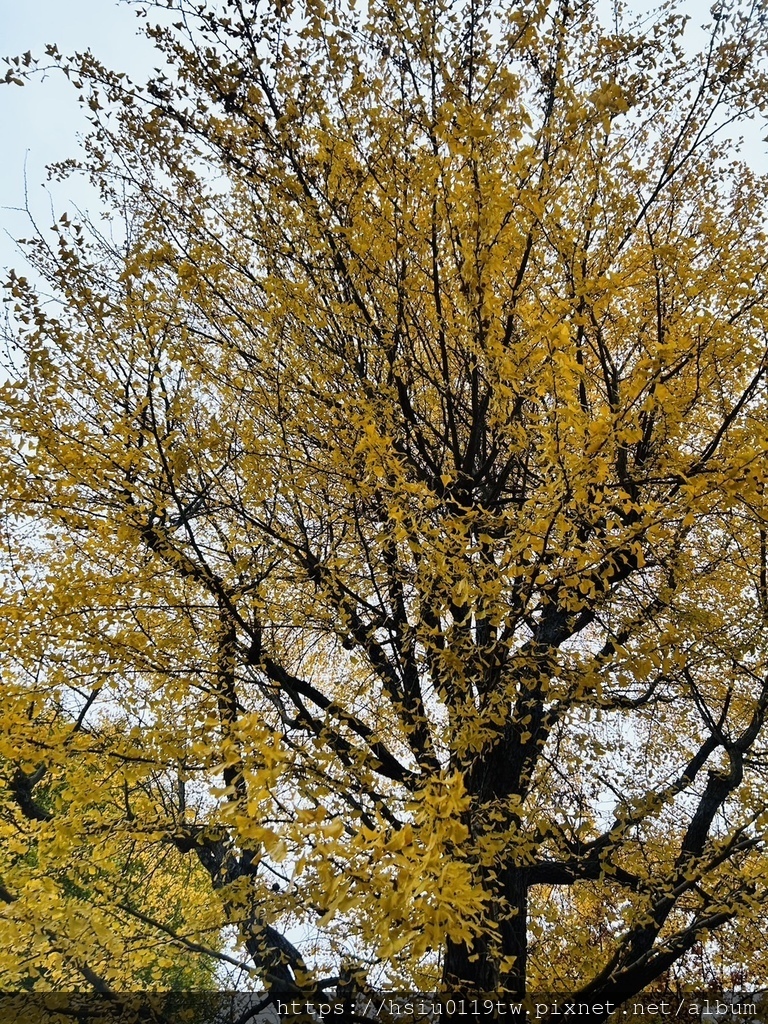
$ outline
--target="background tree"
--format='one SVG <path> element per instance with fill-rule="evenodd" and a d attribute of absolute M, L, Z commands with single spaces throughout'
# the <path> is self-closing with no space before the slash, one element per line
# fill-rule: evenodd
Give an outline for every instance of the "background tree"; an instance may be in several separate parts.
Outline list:
<path fill-rule="evenodd" d="M 766 181 L 737 160 L 732 126 L 766 111 L 766 16 L 760 3 L 715 9 L 702 53 L 682 49 L 686 20 L 671 4 L 635 26 L 616 8 L 613 28 L 601 27 L 594 2 L 425 2 L 274 6 L 170 0 L 170 20 L 150 28 L 165 67 L 143 88 L 84 54 L 62 64 L 93 113 L 83 164 L 114 216 L 105 226 L 61 222 L 29 242 L 30 261 L 55 297 L 15 274 L 10 281 L 15 352 L 4 391 L 7 605 L 1 633 L 6 687 L 1 726 L 12 828 L 39 828 L 39 785 L 66 793 L 45 825 L 82 862 L 136 840 L 196 861 L 257 974 L 280 992 L 353 966 L 370 981 L 420 988 L 502 989 L 513 997 L 552 984 L 598 1001 L 631 996 L 695 953 L 718 929 L 748 927 L 765 899 L 765 717 L 768 706 L 766 508 Z M 97 775 L 114 795 L 100 814 Z"/>
<path fill-rule="evenodd" d="M 3 996 L 16 992 L 96 991 L 102 994 L 137 990 L 196 990 L 215 987 L 217 960 L 222 945 L 218 915 L 208 912 L 209 892 L 201 866 L 170 847 L 159 852 L 156 843 L 141 830 L 125 826 L 114 806 L 124 809 L 125 791 L 117 788 L 114 773 L 91 774 L 92 796 L 83 798 L 87 787 L 81 777 L 72 786 L 65 773 L 52 771 L 49 763 L 34 776 L 5 763 L 2 812 L 2 957 Z M 44 1004 L 32 1001 L 13 1019 L 33 1020 Z M 72 757 L 74 773 L 89 772 L 93 765 Z M 67 756 L 73 753 L 72 732 L 63 745 Z M 42 780 L 56 775 L 56 783 L 46 786 Z M 57 1020 L 52 1009 L 43 1018 Z"/>

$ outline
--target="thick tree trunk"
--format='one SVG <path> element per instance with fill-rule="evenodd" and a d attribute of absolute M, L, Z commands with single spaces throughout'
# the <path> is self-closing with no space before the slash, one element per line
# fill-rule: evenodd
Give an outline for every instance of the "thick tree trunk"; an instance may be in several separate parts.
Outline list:
<path fill-rule="evenodd" d="M 470 1011 L 474 1000 L 482 1004 L 483 997 L 513 1002 L 522 1001 L 526 992 L 527 948 L 527 878 L 524 870 L 514 867 L 504 873 L 492 897 L 494 913 L 498 920 L 500 944 L 491 952 L 487 939 L 481 938 L 471 944 L 447 942 L 443 972 L 446 1012 L 443 1017 L 444 1024 L 472 1024 L 475 1018 Z M 500 973 L 499 962 L 514 956 L 514 964 L 507 971 Z M 477 1019 L 487 1019 L 487 1015 L 478 1014 Z"/>
<path fill-rule="evenodd" d="M 526 994 L 527 966 L 528 877 L 526 870 L 513 866 L 505 870 L 503 876 L 503 899 L 499 922 L 501 934 L 502 958 L 514 957 L 514 962 L 510 969 L 503 973 L 500 980 L 506 997 L 513 1000 L 522 1000 Z"/>
<path fill-rule="evenodd" d="M 470 945 L 447 941 L 443 973 L 443 982 L 446 990 L 451 996 L 488 993 L 497 991 L 499 986 L 499 975 L 496 965 L 489 955 L 487 943 L 483 937 Z"/>
<path fill-rule="evenodd" d="M 490 956 L 486 939 L 482 937 L 470 945 L 448 941 L 446 948 L 443 975 L 443 1024 L 475 1024 L 488 1016 L 472 1013 L 473 1004 L 497 992 L 499 988 L 499 976 L 496 964 Z"/>

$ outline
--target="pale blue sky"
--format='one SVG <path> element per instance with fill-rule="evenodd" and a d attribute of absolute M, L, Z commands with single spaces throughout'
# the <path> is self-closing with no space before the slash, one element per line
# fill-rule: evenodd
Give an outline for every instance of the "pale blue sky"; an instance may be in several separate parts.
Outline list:
<path fill-rule="evenodd" d="M 24 205 L 25 162 L 29 204 L 42 226 L 50 220 L 51 201 L 59 214 L 72 202 L 82 206 L 94 203 L 84 183 L 72 179 L 62 184 L 49 185 L 46 180 L 46 164 L 77 155 L 77 137 L 87 126 L 74 89 L 60 73 L 52 72 L 42 80 L 37 79 L 22 87 L 3 85 L 0 89 L 0 139 L 4 140 L 0 167 L 0 267 L 21 262 L 10 239 L 28 232 L 26 216 L 13 210 Z M 55 42 L 63 53 L 90 49 L 109 66 L 140 76 L 152 68 L 156 56 L 149 42 L 136 34 L 139 24 L 133 7 L 109 0 L 0 0 L 0 56 L 23 54 L 28 50 L 42 58 L 46 42 Z"/>

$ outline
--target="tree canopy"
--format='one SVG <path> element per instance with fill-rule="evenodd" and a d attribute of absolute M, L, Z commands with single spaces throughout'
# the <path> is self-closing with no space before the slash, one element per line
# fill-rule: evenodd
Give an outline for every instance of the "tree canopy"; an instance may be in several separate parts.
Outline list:
<path fill-rule="evenodd" d="M 278 993 L 347 980 L 404 989 L 502 992 L 513 998 L 542 989 L 620 1001 L 665 976 L 724 982 L 763 978 L 758 913 L 766 898 L 768 652 L 766 180 L 737 158 L 739 124 L 766 115 L 768 31 L 762 2 L 713 7 L 700 53 L 687 44 L 686 19 L 672 2 L 636 23 L 618 2 L 605 25 L 593 0 L 386 0 L 258 4 L 169 0 L 139 11 L 162 56 L 156 76 L 140 85 L 86 55 L 47 55 L 80 90 L 93 124 L 80 159 L 59 171 L 84 170 L 101 193 L 104 218 L 64 217 L 26 242 L 32 273 L 10 275 L 7 380 L 0 390 L 5 593 L 0 625 L 3 699 L 0 714 L 1 934 L 24 934 L 43 985 L 120 986 L 161 950 L 220 951 L 222 928 L 237 936 L 239 951 L 220 954 Z M 195 896 L 182 906 L 130 872 L 156 863 Z M 4 940 L 0 976 L 12 988 L 20 958 Z M 14 62 L 6 80 L 22 82 L 44 64 Z"/>

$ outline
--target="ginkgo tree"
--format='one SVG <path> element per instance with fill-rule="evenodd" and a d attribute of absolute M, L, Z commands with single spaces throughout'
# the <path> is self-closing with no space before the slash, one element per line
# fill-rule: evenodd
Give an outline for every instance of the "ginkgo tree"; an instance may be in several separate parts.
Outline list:
<path fill-rule="evenodd" d="M 618 2 L 605 25 L 593 0 L 343 0 L 264 4 L 170 0 L 140 10 L 163 67 L 142 86 L 85 54 L 9 64 L 10 84 L 53 64 L 79 89 L 93 125 L 77 164 L 101 191 L 103 220 L 62 218 L 26 242 L 32 272 L 11 274 L 8 376 L 2 390 L 5 597 L 1 620 L 2 929 L 24 916 L 37 953 L 103 987 L 119 987 L 132 962 L 63 923 L 86 873 L 90 905 L 144 935 L 143 956 L 171 941 L 194 953 L 226 926 L 236 934 L 243 966 L 274 993 L 330 990 L 336 983 L 520 995 L 552 988 L 604 1003 L 632 996 L 723 940 L 739 965 L 767 893 L 768 671 L 766 180 L 738 159 L 739 125 L 766 115 L 768 30 L 763 2 L 713 7 L 700 53 L 690 51 L 686 18 L 672 2 L 635 24 Z M 209 895 L 173 927 L 157 893 L 137 886 L 129 907 L 119 881 L 128 848 L 203 878 Z M 0 977 L 13 977 L 14 952 L 4 941 Z"/>

